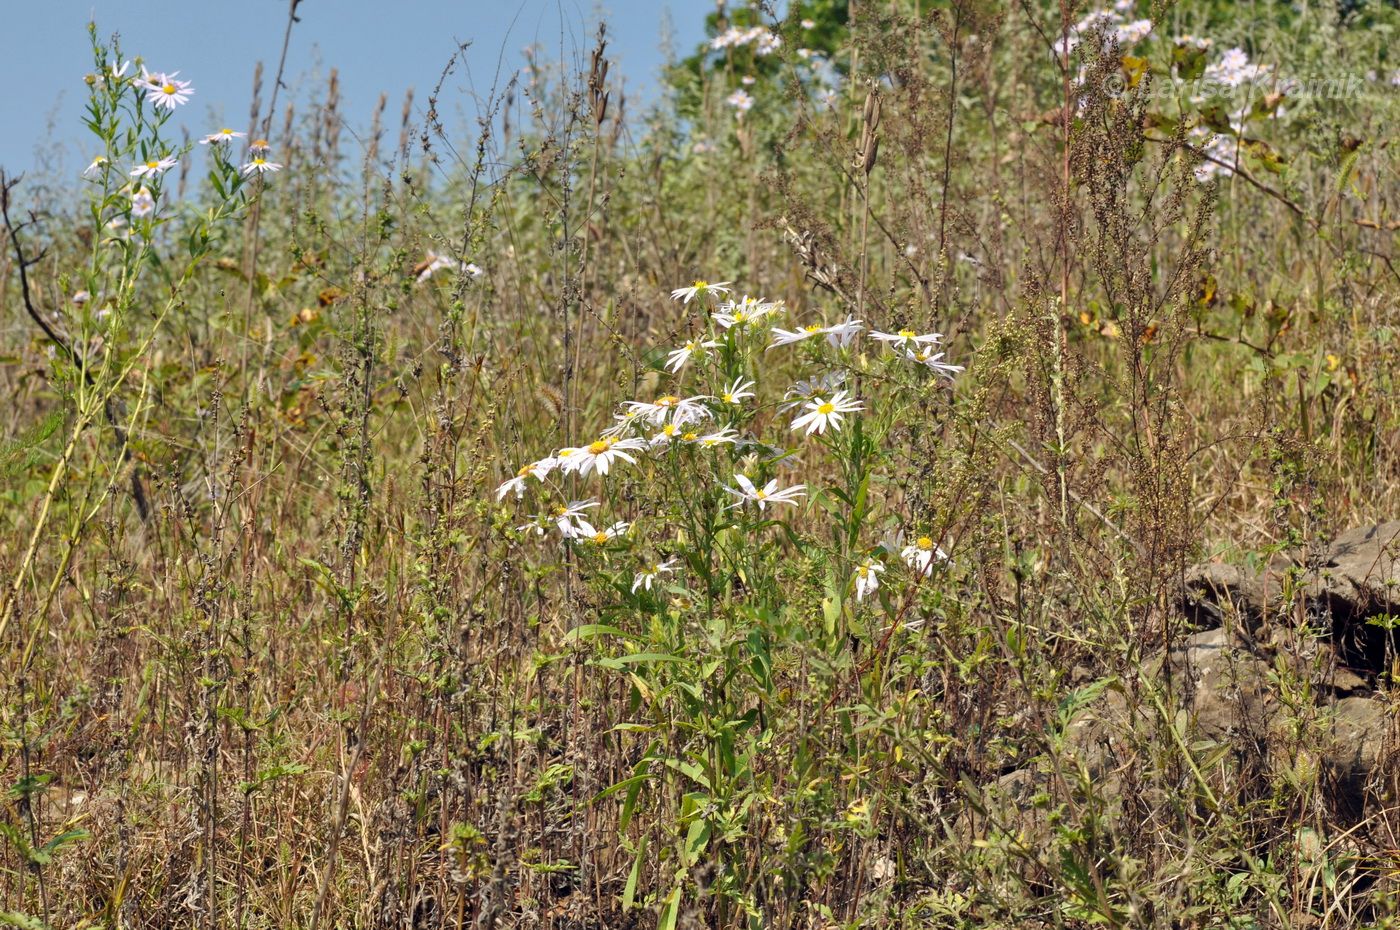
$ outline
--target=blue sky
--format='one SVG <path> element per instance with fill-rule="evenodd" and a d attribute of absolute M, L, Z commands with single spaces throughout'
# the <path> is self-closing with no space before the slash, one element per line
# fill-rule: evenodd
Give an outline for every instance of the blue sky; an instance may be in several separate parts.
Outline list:
<path fill-rule="evenodd" d="M 289 51 L 286 85 L 299 104 L 309 99 L 298 87 L 319 90 L 330 67 L 339 69 L 344 113 L 351 128 L 364 127 L 381 91 L 387 92 L 386 123 L 396 126 L 406 90 L 414 87 L 417 117 L 458 40 L 472 42 L 465 70 L 445 89 L 442 116 L 450 129 L 458 111 L 474 117 L 471 93 L 489 91 L 502 53 L 504 74 L 520 66 L 522 48 L 537 42 L 548 59 L 586 61 L 600 10 L 608 23 L 613 74 L 621 74 L 632 105 L 653 97 L 661 63 L 663 29 L 669 29 L 677 54 L 686 54 L 703 36 L 703 18 L 714 6 L 707 0 L 396 0 L 303 0 Z M 8 3 L 0 46 L 0 81 L 19 92 L 7 94 L 0 106 L 0 165 L 12 172 L 43 170 L 81 171 L 93 155 L 82 125 L 83 75 L 93 69 L 85 24 L 94 17 L 102 34 L 120 32 L 127 55 L 143 54 L 152 70 L 175 71 L 193 83 L 197 95 L 180 112 L 180 121 L 195 137 L 226 124 L 240 129 L 247 124 L 254 64 L 264 61 L 266 102 L 282 41 L 288 0 L 188 0 L 178 3 L 143 0 L 50 0 L 42 3 Z"/>

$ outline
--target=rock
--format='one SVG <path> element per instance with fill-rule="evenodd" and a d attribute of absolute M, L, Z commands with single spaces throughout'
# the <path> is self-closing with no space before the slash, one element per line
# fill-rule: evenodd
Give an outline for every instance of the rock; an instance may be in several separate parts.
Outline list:
<path fill-rule="evenodd" d="M 1181 704 L 1190 714 L 1198 736 L 1218 741 L 1241 735 L 1253 739 L 1264 739 L 1278 711 L 1278 702 L 1269 679 L 1269 666 L 1234 640 L 1224 628 L 1191 635 L 1171 651 L 1172 671 L 1186 674 L 1188 685 Z"/>
<path fill-rule="evenodd" d="M 1308 595 L 1344 605 L 1347 613 L 1353 615 L 1370 615 L 1395 612 L 1400 603 L 1400 520 L 1349 530 L 1332 542 L 1326 553 L 1326 562 L 1308 586 Z"/>
<path fill-rule="evenodd" d="M 1352 671 L 1342 676 L 1341 690 L 1359 688 L 1352 676 L 1366 682 L 1385 671 L 1388 649 L 1400 644 L 1394 632 L 1371 621 L 1381 615 L 1400 614 L 1400 520 L 1355 528 L 1338 536 L 1311 560 L 1300 553 L 1280 554 L 1261 570 L 1215 562 L 1195 566 L 1186 572 L 1183 611 L 1205 627 L 1232 626 L 1235 618 L 1244 618 L 1246 628 L 1267 627 L 1278 612 L 1299 603 L 1284 604 L 1283 583 L 1289 571 L 1297 571 L 1300 602 L 1311 622 L 1327 630 L 1338 649 L 1340 665 Z M 1285 626 L 1296 626 L 1293 616 L 1284 617 Z"/>
<path fill-rule="evenodd" d="M 1282 575 L 1294 563 L 1281 557 L 1261 571 L 1219 562 L 1202 563 L 1187 570 L 1184 580 L 1186 595 L 1183 606 L 1185 612 L 1207 626 L 1219 625 L 1231 616 L 1256 618 L 1282 600 Z"/>
<path fill-rule="evenodd" d="M 1372 784 L 1383 772 L 1385 762 L 1395 753 L 1395 742 L 1392 736 L 1393 712 L 1387 703 L 1377 699 L 1352 697 L 1339 700 L 1332 710 L 1334 741 L 1326 756 L 1328 767 L 1336 783 L 1335 802 L 1355 815 L 1363 812 Z"/>

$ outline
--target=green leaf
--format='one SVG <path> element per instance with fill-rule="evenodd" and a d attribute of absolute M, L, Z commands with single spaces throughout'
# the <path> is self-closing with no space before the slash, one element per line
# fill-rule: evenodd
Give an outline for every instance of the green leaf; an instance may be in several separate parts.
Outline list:
<path fill-rule="evenodd" d="M 640 874 L 647 847 L 647 836 L 644 834 L 639 842 L 631 869 L 625 884 L 622 896 L 621 907 L 624 912 L 631 909 L 634 905 L 637 886 L 639 882 Z"/>

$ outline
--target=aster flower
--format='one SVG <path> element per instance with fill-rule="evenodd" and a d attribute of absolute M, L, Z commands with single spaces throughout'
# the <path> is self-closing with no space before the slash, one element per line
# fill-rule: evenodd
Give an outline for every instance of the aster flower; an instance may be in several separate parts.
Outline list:
<path fill-rule="evenodd" d="M 735 430 L 729 427 L 725 427 L 717 431 L 705 435 L 697 436 L 690 434 L 686 437 L 687 441 L 709 448 L 722 444 L 737 444 L 740 434 Z"/>
<path fill-rule="evenodd" d="M 250 176 L 255 173 L 265 174 L 281 170 L 284 165 L 269 161 L 264 155 L 254 154 L 250 160 L 239 169 L 245 177 Z"/>
<path fill-rule="evenodd" d="M 616 522 L 604 529 L 598 529 L 584 519 L 579 519 L 575 539 L 587 540 L 596 545 L 602 545 L 625 534 L 630 526 L 628 522 L 620 521 Z"/>
<path fill-rule="evenodd" d="M 159 159 L 149 160 L 142 164 L 135 166 L 129 173 L 129 177 L 158 177 L 164 172 L 177 164 L 177 159 L 173 156 L 166 156 Z"/>
<path fill-rule="evenodd" d="M 152 215 L 155 208 L 155 201 L 153 196 L 146 188 L 142 187 L 132 196 L 131 209 L 132 216 L 142 218 Z"/>
<path fill-rule="evenodd" d="M 835 431 L 840 429 L 844 415 L 863 410 L 863 405 L 859 401 L 847 400 L 847 391 L 837 391 L 828 402 L 820 396 L 815 397 L 803 406 L 808 412 L 796 418 L 790 426 L 791 431 L 806 427 L 806 432 L 809 436 L 814 432 L 823 434 L 830 425 Z"/>
<path fill-rule="evenodd" d="M 526 479 L 532 477 L 539 481 L 543 481 L 550 471 L 558 464 L 557 460 L 551 457 L 545 458 L 525 465 L 514 476 L 503 483 L 497 488 L 497 501 L 503 499 L 507 493 L 514 492 L 518 499 L 524 496 Z"/>
<path fill-rule="evenodd" d="M 602 476 L 607 475 L 613 464 L 619 460 L 634 464 L 636 460 L 627 452 L 644 449 L 646 445 L 641 439 L 620 439 L 613 437 L 606 436 L 581 449 L 577 462 L 573 467 L 580 475 L 585 476 L 595 471 Z"/>
<path fill-rule="evenodd" d="M 756 383 L 752 380 L 746 381 L 740 376 L 717 397 L 724 404 L 739 405 L 744 399 L 753 397 L 754 393 L 749 389 Z"/>
<path fill-rule="evenodd" d="M 821 324 L 811 324 L 800 329 L 790 331 L 776 327 L 772 327 L 773 340 L 765 350 L 796 343 L 823 334 L 827 328 Z"/>
<path fill-rule="evenodd" d="M 671 292 L 672 299 L 682 301 L 683 305 L 698 297 L 720 297 L 728 294 L 732 291 L 728 286 L 731 282 L 720 282 L 712 284 L 702 280 L 695 280 L 691 286 L 678 288 Z"/>
<path fill-rule="evenodd" d="M 678 373 L 694 356 L 703 356 L 708 349 L 716 347 L 720 344 L 714 340 L 689 340 L 681 347 L 670 352 L 667 357 L 666 368 L 673 373 Z"/>
<path fill-rule="evenodd" d="M 844 347 L 850 344 L 858 333 L 864 329 L 863 321 L 848 317 L 844 322 L 822 328 L 822 332 L 826 337 L 828 344 L 836 348 Z"/>
<path fill-rule="evenodd" d="M 223 128 L 209 135 L 200 140 L 200 144 L 206 145 L 211 144 L 222 144 L 230 142 L 235 139 L 245 137 L 246 133 L 233 130 L 229 128 Z"/>
<path fill-rule="evenodd" d="M 902 329 L 895 333 L 887 333 L 875 331 L 870 332 L 871 338 L 887 344 L 896 349 L 915 349 L 921 346 L 940 342 L 943 337 L 940 333 L 917 334 L 914 330 Z"/>
<path fill-rule="evenodd" d="M 668 574 L 674 572 L 677 559 L 671 559 L 664 562 L 652 563 L 634 576 L 634 580 L 631 590 L 635 594 L 640 586 L 650 591 L 654 582 L 663 574 Z"/>
<path fill-rule="evenodd" d="M 800 497 L 805 497 L 805 485 L 801 484 L 782 489 L 778 488 L 776 479 L 772 479 L 759 489 L 747 476 L 737 473 L 734 477 L 737 488 L 725 487 L 723 490 L 739 499 L 729 507 L 738 507 L 747 502 L 754 502 L 762 512 L 768 504 L 786 503 L 796 506 Z"/>
<path fill-rule="evenodd" d="M 945 352 L 934 353 L 931 349 L 923 348 L 921 349 L 906 349 L 906 358 L 924 366 L 938 375 L 951 381 L 956 374 L 965 370 L 963 366 L 949 364 L 944 360 Z"/>
<path fill-rule="evenodd" d="M 746 326 L 779 309 L 781 303 L 765 301 L 745 295 L 739 302 L 730 301 L 723 305 L 713 316 L 714 321 L 725 329 Z"/>
<path fill-rule="evenodd" d="M 668 421 L 677 425 L 698 422 L 708 418 L 710 414 L 701 402 L 710 399 L 702 394 L 684 399 L 675 395 L 663 395 L 652 403 L 634 401 L 628 402 L 623 406 L 628 410 L 633 410 L 651 424 L 659 425 Z"/>
<path fill-rule="evenodd" d="M 787 402 L 779 406 L 779 410 L 786 412 L 801 406 L 806 402 L 819 396 L 825 396 L 845 383 L 847 377 L 845 372 L 835 371 L 825 373 L 816 378 L 799 380 L 785 392 L 784 399 Z"/>
<path fill-rule="evenodd" d="M 901 551 L 900 555 L 903 562 L 922 576 L 930 573 L 934 560 L 945 562 L 950 558 L 941 548 L 936 545 L 930 537 L 922 536 L 917 539 L 915 543 L 904 547 Z"/>
<path fill-rule="evenodd" d="M 108 159 L 102 155 L 98 155 L 82 173 L 82 177 L 86 179 L 98 179 L 102 174 L 103 170 L 108 163 Z"/>
<path fill-rule="evenodd" d="M 746 112 L 752 108 L 754 101 L 753 97 L 743 89 L 741 88 L 736 90 L 726 97 L 726 103 L 735 108 L 738 116 L 742 117 Z"/>
<path fill-rule="evenodd" d="M 645 422 L 645 418 L 641 410 L 634 407 L 624 407 L 622 412 L 614 414 L 614 424 L 603 431 L 602 435 L 606 437 L 615 437 L 620 436 L 634 428 L 640 423 Z"/>
<path fill-rule="evenodd" d="M 858 601 L 862 601 L 868 595 L 879 589 L 879 574 L 885 570 L 885 566 L 879 560 L 867 560 L 856 567 L 854 574 L 856 596 Z"/>
<path fill-rule="evenodd" d="M 571 501 L 565 505 L 556 505 L 546 519 L 553 523 L 563 537 L 567 539 L 576 537 L 587 524 L 584 519 L 587 510 L 599 506 L 598 501 L 591 499 L 581 501 Z"/>
<path fill-rule="evenodd" d="M 179 72 L 165 73 L 150 73 L 143 68 L 142 82 L 147 90 L 146 99 L 155 106 L 173 110 L 178 105 L 184 104 L 195 92 L 189 81 L 175 80 Z"/>

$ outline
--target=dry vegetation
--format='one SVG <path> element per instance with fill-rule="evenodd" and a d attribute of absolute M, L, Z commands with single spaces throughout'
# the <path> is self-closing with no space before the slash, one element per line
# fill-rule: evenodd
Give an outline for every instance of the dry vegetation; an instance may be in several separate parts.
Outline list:
<path fill-rule="evenodd" d="M 1054 52 L 1089 10 L 1043 1 L 826 3 L 712 14 L 712 36 L 756 24 L 765 29 L 677 64 L 656 107 L 628 113 L 601 41 L 579 70 L 539 61 L 480 101 L 469 133 L 453 129 L 453 65 L 430 96 L 379 111 L 361 145 L 341 129 L 337 83 L 278 96 L 260 74 L 248 139 L 180 149 L 180 130 L 202 135 L 194 107 L 158 110 L 132 77 L 92 79 L 94 144 L 112 157 L 87 180 L 6 177 L 0 284 L 5 417 L 0 516 L 0 922 L 25 927 L 1325 927 L 1398 925 L 1395 766 L 1345 800 L 1326 764 L 1328 643 L 1299 596 L 1270 620 L 1290 635 L 1269 681 L 1284 711 L 1267 733 L 1195 733 L 1178 681 L 1150 670 L 1197 622 L 1181 608 L 1186 567 L 1211 557 L 1252 564 L 1308 549 L 1347 527 L 1400 514 L 1396 230 L 1390 37 L 1400 19 L 1388 5 L 1138 4 L 1150 36 L 1084 27 L 1069 57 Z M 525 463 L 598 437 L 626 400 L 707 394 L 705 432 L 732 425 L 740 442 L 643 444 L 603 476 L 555 470 L 517 495 L 496 489 Z M 871 338 L 815 338 L 769 350 L 770 330 L 852 319 L 872 331 L 942 332 L 950 378 Z M 819 436 L 791 430 L 787 386 L 838 369 L 863 408 Z M 716 324 L 721 298 L 669 295 L 699 277 L 786 305 L 756 326 Z M 1070 732 L 1108 696 L 1131 712 L 1108 765 L 1086 763 Z M 604 542 L 534 532 L 531 513 L 590 497 L 589 524 L 629 526 Z M 1267 68 L 1196 101 L 1190 84 L 1237 45 Z M 1011 817 L 987 790 L 1010 771 L 1044 776 L 1031 819 Z M 155 212 L 134 211 L 127 166 L 170 153 L 181 162 L 154 179 Z M 793 505 L 735 503 L 736 474 L 804 489 Z M 1378 701 L 1394 694 L 1394 647 L 1360 675 Z M 1294 84 L 1344 67 L 1351 93 L 1310 97 Z M 242 173 L 246 141 L 263 136 L 282 171 Z M 692 337 L 717 344 L 674 373 L 667 354 Z M 757 382 L 742 405 L 714 400 L 735 377 Z M 946 550 L 921 572 L 903 547 Z M 120 57 L 95 30 L 96 68 Z"/>

